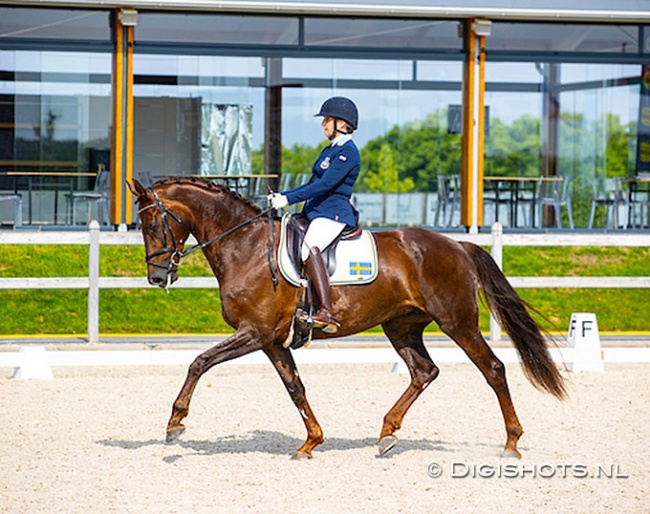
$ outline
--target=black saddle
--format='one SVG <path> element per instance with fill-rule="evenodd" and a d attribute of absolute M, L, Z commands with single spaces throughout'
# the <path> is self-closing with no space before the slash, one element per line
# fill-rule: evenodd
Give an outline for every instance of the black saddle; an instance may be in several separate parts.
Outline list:
<path fill-rule="evenodd" d="M 301 257 L 301 249 L 306 231 L 309 225 L 309 221 L 306 215 L 300 213 L 291 215 L 287 223 L 287 247 L 288 253 L 297 272 L 302 276 L 303 264 Z M 336 269 L 336 249 L 339 242 L 343 240 L 354 240 L 359 238 L 362 233 L 362 229 L 357 225 L 353 226 L 347 225 L 341 234 L 329 245 L 324 249 L 320 250 L 330 277 Z"/>

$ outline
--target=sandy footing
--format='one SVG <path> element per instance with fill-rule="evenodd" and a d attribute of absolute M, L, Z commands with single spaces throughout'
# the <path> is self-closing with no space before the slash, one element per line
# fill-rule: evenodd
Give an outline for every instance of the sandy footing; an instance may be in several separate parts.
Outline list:
<path fill-rule="evenodd" d="M 650 364 L 609 364 L 604 373 L 568 374 L 570 399 L 562 402 L 531 387 L 516 364 L 507 366 L 511 391 L 525 433 L 520 441 L 522 461 L 498 458 L 506 436 L 496 398 L 478 371 L 470 364 L 442 364 L 440 376 L 412 407 L 389 458 L 378 458 L 376 444 L 383 417 L 408 384 L 406 375 L 391 373 L 389 365 L 303 365 L 300 370 L 310 402 L 324 430 L 326 442 L 315 450 L 313 460 L 297 462 L 289 459 L 306 437 L 301 419 L 271 366 L 220 366 L 205 374 L 196 391 L 185 433 L 177 444 L 165 445 L 164 436 L 171 405 L 186 375 L 183 367 L 56 368 L 54 381 L 12 380 L 9 368 L 0 369 L 0 409 L 6 415 L 0 443 L 0 512 L 131 513 L 158 512 L 173 513 L 262 512 L 267 513 L 380 512 L 403 513 L 460 512 L 505 513 L 608 512 L 646 513 L 650 512 Z"/>

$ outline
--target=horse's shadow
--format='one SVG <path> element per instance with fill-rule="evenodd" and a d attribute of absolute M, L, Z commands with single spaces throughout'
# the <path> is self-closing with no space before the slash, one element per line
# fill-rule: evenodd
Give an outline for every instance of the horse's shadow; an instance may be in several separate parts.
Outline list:
<path fill-rule="evenodd" d="M 218 437 L 213 440 L 179 440 L 170 444 L 161 439 L 151 439 L 142 441 L 128 440 L 100 440 L 96 443 L 109 447 L 120 448 L 126 450 L 135 450 L 145 447 L 166 445 L 194 452 L 195 455 L 209 455 L 263 453 L 274 455 L 290 455 L 303 444 L 303 440 L 275 431 L 255 430 L 244 436 L 237 436 L 233 435 Z M 400 439 L 397 444 L 387 455 L 389 457 L 412 451 L 430 451 L 455 453 L 474 445 L 468 442 L 456 443 L 426 439 Z M 365 438 L 359 439 L 330 437 L 318 448 L 317 452 L 336 451 L 345 451 L 366 448 L 377 447 L 378 442 L 376 438 Z M 183 457 L 181 454 L 162 458 L 166 462 L 171 463 Z"/>

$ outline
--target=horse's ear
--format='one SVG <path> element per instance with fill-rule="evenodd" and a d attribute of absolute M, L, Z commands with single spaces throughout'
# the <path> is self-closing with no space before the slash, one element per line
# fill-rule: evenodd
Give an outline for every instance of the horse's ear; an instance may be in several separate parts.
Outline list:
<path fill-rule="evenodd" d="M 142 198 L 147 196 L 147 191 L 137 179 L 133 179 L 133 183 L 126 182 L 127 185 L 132 194 L 138 198 Z"/>

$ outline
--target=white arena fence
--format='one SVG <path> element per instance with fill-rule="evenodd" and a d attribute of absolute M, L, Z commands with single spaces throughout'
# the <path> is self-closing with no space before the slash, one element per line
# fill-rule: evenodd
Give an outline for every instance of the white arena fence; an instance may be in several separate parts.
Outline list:
<path fill-rule="evenodd" d="M 99 289 L 110 289 L 145 288 L 150 287 L 146 277 L 99 277 L 100 247 L 104 245 L 143 245 L 141 231 L 117 232 L 103 232 L 99 230 L 99 224 L 93 220 L 88 231 L 54 231 L 50 232 L 0 231 L 0 245 L 16 244 L 33 245 L 89 245 L 89 256 L 88 277 L 74 277 L 52 278 L 40 277 L 0 278 L 0 289 L 88 289 L 88 342 L 96 344 L 99 340 Z M 485 247 L 491 247 L 491 253 L 498 265 L 502 267 L 502 246 L 602 246 L 645 247 L 650 246 L 650 234 L 636 233 L 503 233 L 501 224 L 495 223 L 490 234 L 473 234 L 451 233 L 446 236 L 459 241 L 469 241 Z M 514 288 L 650 288 L 650 277 L 601 277 L 545 276 L 528 277 L 507 277 Z M 215 277 L 184 277 L 180 275 L 178 280 L 171 288 L 213 288 L 218 286 Z M 493 341 L 500 340 L 500 330 L 494 320 L 491 324 L 491 337 Z M 196 244 L 190 239 L 188 245 Z"/>

